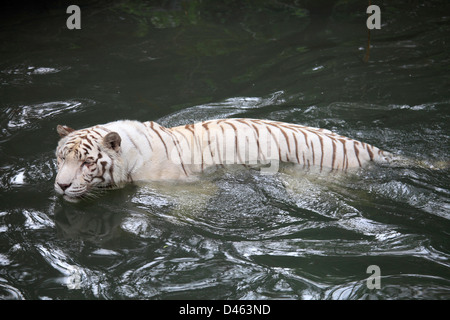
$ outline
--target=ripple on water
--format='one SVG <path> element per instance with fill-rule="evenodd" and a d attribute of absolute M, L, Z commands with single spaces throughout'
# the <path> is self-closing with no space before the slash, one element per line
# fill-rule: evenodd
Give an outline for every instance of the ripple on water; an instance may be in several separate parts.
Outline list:
<path fill-rule="evenodd" d="M 0 300 L 22 300 L 26 298 L 23 295 L 20 291 L 20 290 L 8 284 L 6 280 L 0 277 Z"/>
<path fill-rule="evenodd" d="M 0 187 L 1 187 L 7 190 L 12 188 L 36 185 L 39 184 L 48 184 L 48 182 L 53 180 L 56 173 L 56 162 L 53 156 L 54 152 L 44 152 L 46 153 L 36 154 L 26 160 L 22 159 L 18 159 L 12 163 L 6 164 L 1 167 L 0 176 Z"/>
<path fill-rule="evenodd" d="M 0 138 L 6 138 L 22 130 L 35 130 L 39 128 L 43 119 L 50 119 L 62 114 L 79 112 L 95 104 L 95 101 L 85 99 L 83 100 L 52 101 L 37 104 L 10 106 L 6 107 L 2 112 L 6 123 L 2 125 L 2 129 L 0 132 Z"/>
<path fill-rule="evenodd" d="M 450 280 L 444 278 L 426 275 L 412 274 L 405 274 L 401 275 L 380 276 L 380 288 L 370 289 L 370 286 L 367 286 L 367 280 L 349 282 L 341 285 L 340 284 L 325 291 L 324 299 L 341 300 L 359 300 L 363 299 L 372 300 L 387 300 L 391 299 L 398 300 L 416 300 L 428 299 L 432 297 L 437 300 L 447 300 L 449 297 Z"/>

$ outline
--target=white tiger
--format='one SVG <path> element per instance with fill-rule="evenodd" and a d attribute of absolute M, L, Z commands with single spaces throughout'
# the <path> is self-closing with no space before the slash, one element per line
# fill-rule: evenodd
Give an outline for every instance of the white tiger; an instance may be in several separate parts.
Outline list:
<path fill-rule="evenodd" d="M 67 126 L 57 125 L 57 131 L 61 137 L 56 151 L 58 170 L 54 186 L 56 191 L 68 200 L 89 196 L 90 191 L 103 187 L 121 187 L 125 182 L 190 179 L 209 169 L 235 164 L 261 168 L 262 173 L 273 173 L 277 171 L 279 162 L 292 162 L 304 168 L 316 167 L 320 170 L 344 170 L 362 167 L 371 161 L 380 162 L 389 162 L 393 155 L 371 145 L 338 135 L 328 130 L 275 121 L 251 119 L 219 119 L 170 128 L 166 128 L 152 121 L 144 122 L 122 120 L 79 130 L 75 130 Z"/>

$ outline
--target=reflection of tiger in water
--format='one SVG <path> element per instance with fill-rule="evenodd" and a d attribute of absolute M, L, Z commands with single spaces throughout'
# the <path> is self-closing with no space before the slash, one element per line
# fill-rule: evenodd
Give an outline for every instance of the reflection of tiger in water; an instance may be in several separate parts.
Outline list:
<path fill-rule="evenodd" d="M 389 161 L 392 155 L 366 143 L 356 141 L 333 133 L 327 130 L 274 121 L 249 119 L 221 119 L 170 128 L 163 127 L 154 122 L 143 122 L 123 120 L 78 130 L 59 125 L 56 129 L 62 138 L 59 142 L 56 153 L 58 165 L 58 172 L 55 183 L 55 190 L 68 200 L 88 196 L 91 190 L 101 187 L 118 187 L 127 182 L 142 180 L 169 180 L 188 179 L 208 169 L 234 164 L 238 164 L 253 167 L 260 167 L 263 173 L 273 173 L 277 171 L 279 161 L 295 163 L 304 168 L 318 168 L 318 170 L 344 170 L 362 167 L 370 161 L 383 162 Z"/>

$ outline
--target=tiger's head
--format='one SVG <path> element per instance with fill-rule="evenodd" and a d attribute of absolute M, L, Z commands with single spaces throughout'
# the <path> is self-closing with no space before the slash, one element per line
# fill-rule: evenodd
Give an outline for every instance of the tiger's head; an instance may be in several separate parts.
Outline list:
<path fill-rule="evenodd" d="M 118 178 L 114 171 L 120 167 L 121 139 L 119 134 L 105 129 L 97 128 L 91 128 L 79 130 L 75 130 L 67 126 L 57 125 L 57 131 L 61 138 L 56 149 L 57 164 L 58 170 L 54 185 L 55 191 L 63 196 L 66 200 L 71 201 L 92 196 L 98 188 L 116 186 Z"/>

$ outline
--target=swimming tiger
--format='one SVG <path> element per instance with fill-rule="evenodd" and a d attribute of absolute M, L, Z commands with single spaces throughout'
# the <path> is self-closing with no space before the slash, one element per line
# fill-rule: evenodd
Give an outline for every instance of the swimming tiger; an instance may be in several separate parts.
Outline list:
<path fill-rule="evenodd" d="M 146 122 L 122 120 L 77 130 L 61 125 L 56 126 L 61 139 L 56 150 L 58 171 L 54 185 L 56 192 L 63 195 L 65 199 L 72 200 L 89 196 L 90 191 L 105 187 L 121 187 L 127 182 L 139 181 L 186 180 L 192 179 L 212 168 L 225 167 L 236 164 L 260 169 L 263 174 L 277 173 L 279 162 L 293 163 L 307 169 L 316 167 L 320 170 L 346 170 L 365 166 L 369 162 L 389 162 L 393 155 L 374 146 L 336 134 L 328 130 L 281 122 L 265 120 L 237 118 L 213 120 L 169 128 L 164 127 L 152 121 Z"/>

